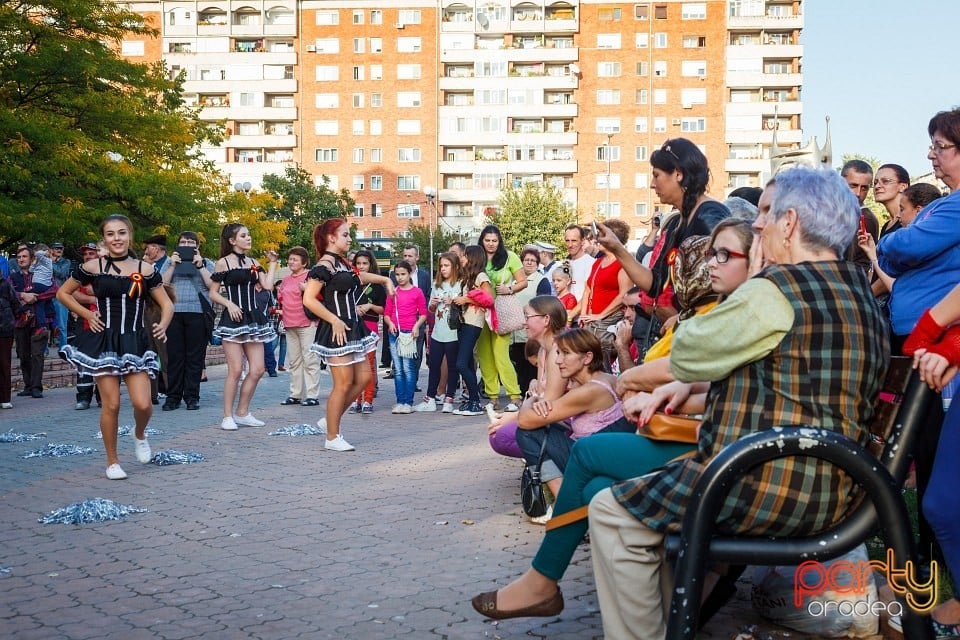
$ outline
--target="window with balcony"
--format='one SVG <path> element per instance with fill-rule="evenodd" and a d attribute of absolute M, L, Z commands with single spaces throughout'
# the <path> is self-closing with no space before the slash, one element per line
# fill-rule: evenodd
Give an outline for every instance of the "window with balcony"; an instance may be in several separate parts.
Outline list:
<path fill-rule="evenodd" d="M 294 134 L 294 127 L 292 122 L 268 122 L 264 124 L 267 135 L 282 136 L 289 136 Z"/>
<path fill-rule="evenodd" d="M 269 107 L 278 108 L 291 108 L 295 106 L 293 95 L 277 94 L 269 94 L 265 96 L 265 105 Z"/>
<path fill-rule="evenodd" d="M 261 150 L 255 149 L 237 149 L 237 161 L 243 163 L 258 163 L 263 162 L 263 156 Z"/>
<path fill-rule="evenodd" d="M 764 66 L 764 72 L 768 74 L 785 74 L 792 73 L 793 66 L 791 62 L 786 60 L 779 61 L 769 61 Z"/>
<path fill-rule="evenodd" d="M 315 152 L 315 160 L 318 162 L 325 162 L 330 163 L 338 161 L 338 148 L 318 148 Z"/>
<path fill-rule="evenodd" d="M 243 136 L 254 136 L 260 134 L 260 127 L 259 123 L 253 122 L 237 122 L 237 134 Z"/>
<path fill-rule="evenodd" d="M 246 8 L 242 8 L 234 12 L 233 23 L 236 26 L 257 26 L 261 24 L 261 16 L 260 11 Z"/>
<path fill-rule="evenodd" d="M 210 9 L 199 12 L 198 16 L 198 26 L 226 26 L 228 21 L 226 12 L 220 9 Z"/>

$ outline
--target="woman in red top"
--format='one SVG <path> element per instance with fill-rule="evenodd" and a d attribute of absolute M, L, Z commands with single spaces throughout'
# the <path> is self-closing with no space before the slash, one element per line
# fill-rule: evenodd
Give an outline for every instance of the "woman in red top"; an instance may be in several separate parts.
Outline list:
<path fill-rule="evenodd" d="M 602 258 L 595 261 L 585 286 L 581 301 L 582 311 L 579 324 L 593 333 L 602 342 L 604 358 L 604 369 L 609 372 L 611 368 L 611 363 L 616 357 L 615 334 L 606 329 L 620 321 L 623 317 L 622 306 L 623 297 L 632 285 L 628 275 L 622 268 L 621 264 L 612 253 L 605 253 Z M 630 226 L 618 219 L 610 219 L 603 224 L 615 234 L 625 244 L 629 236 Z"/>

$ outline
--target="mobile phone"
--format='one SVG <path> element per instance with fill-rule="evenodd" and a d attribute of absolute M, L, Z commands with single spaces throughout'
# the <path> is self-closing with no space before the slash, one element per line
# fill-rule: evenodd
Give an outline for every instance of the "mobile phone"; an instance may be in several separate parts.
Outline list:
<path fill-rule="evenodd" d="M 598 229 L 597 225 L 595 221 L 592 221 L 591 224 L 593 234 L 596 239 L 599 236 Z"/>
<path fill-rule="evenodd" d="M 176 250 L 182 262 L 189 263 L 193 261 L 195 254 L 196 248 L 191 246 L 178 246 Z"/>
<path fill-rule="evenodd" d="M 865 215 L 861 214 L 859 222 L 860 226 L 860 230 L 862 234 L 866 235 L 867 231 L 865 221 Z"/>
<path fill-rule="evenodd" d="M 496 418 L 496 413 L 493 408 L 491 404 L 487 404 L 485 408 L 488 418 L 491 423 L 495 422 Z"/>

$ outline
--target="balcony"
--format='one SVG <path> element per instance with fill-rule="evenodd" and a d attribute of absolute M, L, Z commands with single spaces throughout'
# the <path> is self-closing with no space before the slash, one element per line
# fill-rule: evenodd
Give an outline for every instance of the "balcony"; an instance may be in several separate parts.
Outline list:
<path fill-rule="evenodd" d="M 217 162 L 216 167 L 230 178 L 229 183 L 232 184 L 237 181 L 250 181 L 255 189 L 259 189 L 263 176 L 270 174 L 281 175 L 288 169 L 296 166 L 294 161 L 287 162 Z"/>
<path fill-rule="evenodd" d="M 796 87 L 801 86 L 803 77 L 801 73 L 766 73 L 754 71 L 750 72 L 740 71 L 727 71 L 726 76 L 726 83 L 729 88 L 749 88 Z"/>
<path fill-rule="evenodd" d="M 184 93 L 228 93 L 237 91 L 292 94 L 297 92 L 297 80 L 283 79 L 269 80 L 265 79 L 255 80 L 189 80 L 184 83 Z"/>
<path fill-rule="evenodd" d="M 735 115 L 744 116 L 748 115 L 757 116 L 773 116 L 776 112 L 781 116 L 800 115 L 803 111 L 803 106 L 802 102 L 789 100 L 787 101 L 768 101 L 745 103 L 727 103 L 727 116 Z"/>
<path fill-rule="evenodd" d="M 291 149 L 296 147 L 297 141 L 297 136 L 293 135 L 229 135 L 225 141 L 223 146 L 230 148 L 240 148 L 244 149 L 255 148 L 278 149 Z"/>
<path fill-rule="evenodd" d="M 764 29 L 781 31 L 795 29 L 802 29 L 804 24 L 803 15 L 780 16 L 731 16 L 727 18 L 727 23 L 728 29 L 732 31 L 742 29 L 754 30 L 758 28 Z"/>
<path fill-rule="evenodd" d="M 767 145 L 771 144 L 773 131 L 769 130 L 749 129 L 751 130 L 740 130 L 728 129 L 726 133 L 725 140 L 726 144 L 753 144 L 762 143 Z M 802 141 L 802 130 L 798 129 L 792 129 L 788 130 L 782 129 L 777 132 L 778 143 L 782 145 L 795 143 L 799 145 Z"/>
<path fill-rule="evenodd" d="M 241 106 L 236 107 L 224 106 L 209 106 L 202 109 L 200 116 L 202 120 L 243 120 L 247 121 L 258 120 L 283 121 L 295 121 L 297 117 L 297 109 L 293 107 L 282 108 Z"/>
<path fill-rule="evenodd" d="M 759 158 L 751 159 L 741 158 L 739 159 L 727 159 L 724 163 L 724 168 L 727 173 L 745 173 L 770 172 L 770 160 L 767 158 Z"/>

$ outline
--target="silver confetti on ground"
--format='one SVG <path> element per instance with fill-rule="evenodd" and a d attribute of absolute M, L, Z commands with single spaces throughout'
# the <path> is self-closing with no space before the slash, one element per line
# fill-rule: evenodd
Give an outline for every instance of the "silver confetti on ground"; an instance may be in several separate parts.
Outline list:
<path fill-rule="evenodd" d="M 147 510 L 130 505 L 122 505 L 103 498 L 94 498 L 83 502 L 70 505 L 53 511 L 37 520 L 42 524 L 81 524 L 99 522 L 111 520 L 120 520 L 132 513 L 143 513 Z"/>
<path fill-rule="evenodd" d="M 26 459 L 38 457 L 61 457 L 90 454 L 94 452 L 92 448 L 66 444 L 48 444 L 40 449 L 26 453 L 19 457 Z"/>
<path fill-rule="evenodd" d="M 165 466 L 179 464 L 187 464 L 205 461 L 204 454 L 194 451 L 163 450 L 158 452 L 151 458 L 151 462 L 159 466 Z"/>
<path fill-rule="evenodd" d="M 300 424 L 296 425 L 287 425 L 267 434 L 271 436 L 310 436 L 325 435 L 326 432 L 314 426 L 307 424 Z"/>
<path fill-rule="evenodd" d="M 11 572 L 11 568 L 9 567 L 0 567 L 0 574 L 10 574 Z"/>
<path fill-rule="evenodd" d="M 0 442 L 4 443 L 30 441 L 47 438 L 46 433 L 29 434 L 13 432 L 12 429 L 6 432 L 0 433 Z"/>
<path fill-rule="evenodd" d="M 124 425 L 118 428 L 118 437 L 130 435 L 133 431 L 133 427 L 130 425 Z M 145 436 L 149 437 L 150 436 L 162 435 L 163 431 L 148 427 L 145 432 Z M 95 438 L 102 439 L 102 433 L 98 432 L 95 434 Z"/>

